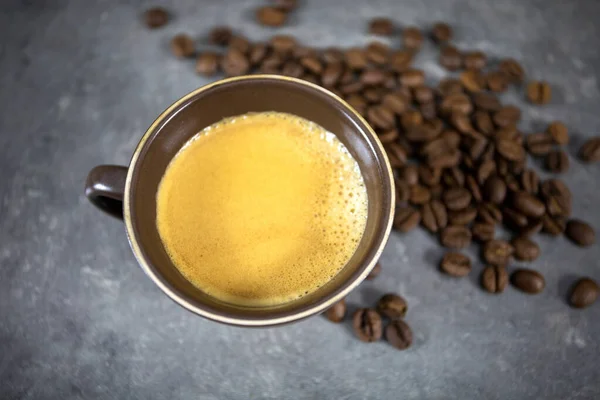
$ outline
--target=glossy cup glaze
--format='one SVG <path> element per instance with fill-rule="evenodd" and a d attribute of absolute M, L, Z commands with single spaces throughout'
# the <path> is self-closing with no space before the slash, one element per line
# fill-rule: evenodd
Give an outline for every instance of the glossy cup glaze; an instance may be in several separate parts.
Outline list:
<path fill-rule="evenodd" d="M 114 216 L 123 218 L 131 247 L 142 269 L 171 299 L 192 312 L 215 321 L 240 326 L 270 326 L 292 322 L 321 312 L 345 296 L 367 276 L 379 258 L 391 230 L 395 201 L 392 171 L 384 150 L 373 131 L 360 115 L 341 99 L 323 88 L 301 80 L 281 76 L 255 75 L 222 80 L 198 89 L 176 102 L 158 117 L 145 133 L 134 152 L 129 167 L 109 165 L 98 166 L 91 171 L 86 182 L 85 193 L 92 203 Z M 186 280 L 175 267 L 165 251 L 156 226 L 156 195 L 159 183 L 169 163 L 183 145 L 193 136 L 204 128 L 225 118 L 252 112 L 274 111 L 294 114 L 317 123 L 337 136 L 359 164 L 366 186 L 368 198 L 368 216 L 364 234 L 354 255 L 336 277 L 318 290 L 295 301 L 276 306 L 264 307 L 247 307 L 224 303 L 204 293 Z"/>

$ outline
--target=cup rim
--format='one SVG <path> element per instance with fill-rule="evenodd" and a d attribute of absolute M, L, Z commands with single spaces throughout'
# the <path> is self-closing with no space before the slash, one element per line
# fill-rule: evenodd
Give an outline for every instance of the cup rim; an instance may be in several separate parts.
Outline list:
<path fill-rule="evenodd" d="M 343 99 L 330 91 L 310 82 L 295 78 L 277 75 L 259 74 L 227 78 L 213 82 L 192 91 L 177 100 L 158 116 L 146 131 L 136 146 L 129 164 L 125 185 L 123 205 L 123 218 L 125 223 L 127 236 L 131 248 L 138 263 L 147 276 L 172 300 L 187 310 L 210 320 L 231 325 L 253 327 L 280 325 L 300 320 L 322 312 L 345 297 L 365 279 L 377 262 L 389 238 L 393 223 L 395 203 L 395 192 L 392 168 L 383 146 L 373 129 L 358 112 Z M 215 87 L 239 81 L 259 80 L 266 79 L 291 82 L 308 87 L 330 97 L 340 104 L 366 127 L 366 132 L 378 147 L 382 155 L 383 167 L 387 172 L 390 190 L 390 205 L 387 211 L 388 216 L 383 237 L 378 244 L 374 256 L 362 273 L 352 281 L 345 281 L 345 288 L 324 301 L 319 302 L 314 306 L 297 313 L 284 316 L 250 319 L 225 316 L 203 308 L 187 300 L 166 284 L 145 257 L 139 239 L 136 237 L 131 215 L 131 190 L 133 178 L 138 168 L 141 153 L 146 143 L 157 129 L 171 113 L 177 110 L 189 100 L 198 95 Z"/>

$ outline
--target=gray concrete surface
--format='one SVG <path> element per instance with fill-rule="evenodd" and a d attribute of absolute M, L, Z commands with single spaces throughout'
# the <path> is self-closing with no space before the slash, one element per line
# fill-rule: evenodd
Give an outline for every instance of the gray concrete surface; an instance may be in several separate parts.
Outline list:
<path fill-rule="evenodd" d="M 81 194 L 87 170 L 99 163 L 127 164 L 136 143 L 155 116 L 180 96 L 207 82 L 193 74 L 193 63 L 174 60 L 168 53 L 168 38 L 180 30 L 202 37 L 214 23 L 234 25 L 254 40 L 267 37 L 273 32 L 252 23 L 252 10 L 264 0 L 235 2 L 183 0 L 167 5 L 178 17 L 165 29 L 149 32 L 139 22 L 140 11 L 153 2 L 3 0 L 0 9 L 0 399 L 451 399 L 600 399 L 600 303 L 585 311 L 571 310 L 565 303 L 567 288 L 574 279 L 586 274 L 600 281 L 600 245 L 581 251 L 563 239 L 540 238 L 544 256 L 534 265 L 547 276 L 547 290 L 533 298 L 509 288 L 502 296 L 490 296 L 477 287 L 479 264 L 468 279 L 454 280 L 440 274 L 434 267 L 443 252 L 423 230 L 392 236 L 383 256 L 384 274 L 376 281 L 365 283 L 348 298 L 352 308 L 373 302 L 382 292 L 399 291 L 410 301 L 408 319 L 416 336 L 413 348 L 397 353 L 384 342 L 367 345 L 354 338 L 348 325 L 334 325 L 319 317 L 276 329 L 251 330 L 218 325 L 188 313 L 167 299 L 136 266 L 121 223 L 96 211 Z M 572 157 L 584 137 L 599 133 L 600 5 L 596 0 L 523 0 L 309 1 L 294 14 L 291 25 L 278 31 L 294 35 L 309 45 L 360 45 L 371 39 L 362 32 L 369 17 L 387 15 L 402 23 L 425 27 L 442 18 L 455 26 L 458 46 L 481 49 L 496 57 L 511 56 L 521 60 L 531 76 L 551 81 L 555 94 L 551 104 L 545 108 L 528 107 L 523 129 L 530 132 L 557 118 L 566 122 L 574 136 L 568 150 Z M 583 165 L 573 157 L 571 168 L 564 176 L 575 193 L 574 212 L 600 229 L 600 165 Z M 430 44 L 416 62 L 435 78 L 442 76 Z M 521 94 L 511 90 L 503 98 L 520 105 Z"/>

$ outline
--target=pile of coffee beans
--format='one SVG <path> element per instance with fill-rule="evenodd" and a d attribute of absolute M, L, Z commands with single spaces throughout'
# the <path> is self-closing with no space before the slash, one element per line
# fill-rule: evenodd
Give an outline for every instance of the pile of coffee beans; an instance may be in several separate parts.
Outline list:
<path fill-rule="evenodd" d="M 222 47 L 221 51 L 197 51 L 191 38 L 178 36 L 172 40 L 172 52 L 177 57 L 196 57 L 196 73 L 204 76 L 260 74 L 278 74 L 305 80 L 326 88 L 342 98 L 367 120 L 377 134 L 387 153 L 395 175 L 397 198 L 394 228 L 404 233 L 420 225 L 439 238 L 440 245 L 450 250 L 439 263 L 441 271 L 453 277 L 463 277 L 472 272 L 472 260 L 459 251 L 474 242 L 481 245 L 481 286 L 487 293 L 502 293 L 509 282 L 523 292 L 533 294 L 542 292 L 546 283 L 541 273 L 532 269 L 508 269 L 512 260 L 534 262 L 542 250 L 533 238 L 539 233 L 555 236 L 563 234 L 578 246 L 587 247 L 595 243 L 595 230 L 583 220 L 572 218 L 572 195 L 565 182 L 555 177 L 544 180 L 528 164 L 528 158 L 542 159 L 549 173 L 558 174 L 570 169 L 570 159 L 564 147 L 570 140 L 568 127 L 560 121 L 552 121 L 544 131 L 525 134 L 518 128 L 523 111 L 515 105 L 502 103 L 497 94 L 516 89 L 534 106 L 551 102 L 552 89 L 549 83 L 541 80 L 526 80 L 525 70 L 517 60 L 508 58 L 493 62 L 480 50 L 459 48 L 450 44 L 455 32 L 447 23 L 435 23 L 427 33 L 414 26 L 401 28 L 388 18 L 376 18 L 367 23 L 367 33 L 393 39 L 399 34 L 401 46 L 394 47 L 376 39 L 363 47 L 340 48 L 332 47 L 322 49 L 305 46 L 290 35 L 275 35 L 265 42 L 254 43 L 229 27 L 214 27 L 209 34 L 207 43 Z M 439 64 L 448 71 L 448 76 L 433 86 L 427 84 L 424 71 L 413 66 L 413 59 L 428 38 L 439 48 Z M 360 339 L 381 336 L 381 317 L 376 310 L 364 309 L 354 315 L 354 326 Z M 574 285 L 568 301 L 575 308 L 587 307 L 598 298 L 598 286 L 591 278 L 583 278 Z M 588 163 L 600 161 L 600 137 L 594 137 L 582 145 L 578 157 Z M 386 328 L 393 343 L 404 343 L 410 329 L 399 319 Z M 168 12 L 154 9 L 145 14 L 146 23 L 152 29 L 168 21 Z M 286 14 L 295 7 L 295 1 L 278 1 L 270 8 Z M 258 22 L 271 26 L 279 26 L 270 12 L 257 12 Z M 342 306 L 338 304 L 327 313 L 330 319 L 343 319 Z M 512 240 L 502 240 L 496 236 L 501 227 L 511 233 Z M 372 279 L 382 271 L 379 265 L 367 279 Z"/>

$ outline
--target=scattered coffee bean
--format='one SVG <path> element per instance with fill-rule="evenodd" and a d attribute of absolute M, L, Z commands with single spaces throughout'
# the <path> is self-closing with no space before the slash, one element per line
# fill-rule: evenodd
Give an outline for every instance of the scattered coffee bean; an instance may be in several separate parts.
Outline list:
<path fill-rule="evenodd" d="M 477 208 L 473 207 L 468 207 L 462 210 L 454 211 L 450 211 L 448 219 L 451 225 L 468 225 L 476 219 L 478 212 Z"/>
<path fill-rule="evenodd" d="M 479 203 L 482 201 L 483 197 L 480 189 L 478 184 L 476 180 L 472 175 L 468 175 L 465 179 L 465 186 L 470 192 L 472 196 L 472 198 L 475 203 Z"/>
<path fill-rule="evenodd" d="M 501 178 L 497 176 L 493 176 L 486 180 L 484 187 L 484 197 L 489 201 L 496 204 L 502 204 L 506 196 L 507 191 L 505 182 Z"/>
<path fill-rule="evenodd" d="M 444 203 L 449 210 L 460 210 L 466 208 L 470 203 L 472 198 L 471 193 L 467 190 L 463 188 L 453 188 L 445 192 L 443 196 Z"/>
<path fill-rule="evenodd" d="M 484 203 L 479 206 L 478 211 L 478 217 L 481 221 L 486 222 L 491 224 L 495 224 L 501 222 L 503 218 L 501 212 L 495 204 L 491 203 Z"/>
<path fill-rule="evenodd" d="M 528 151 L 533 155 L 539 156 L 548 154 L 552 149 L 554 140 L 549 134 L 545 133 L 536 133 L 528 135 L 525 139 Z"/>
<path fill-rule="evenodd" d="M 554 142 L 559 145 L 565 145 L 569 142 L 569 138 L 568 129 L 562 122 L 558 121 L 553 121 L 547 128 L 546 132 L 551 136 Z"/>
<path fill-rule="evenodd" d="M 521 115 L 520 109 L 511 105 L 503 106 L 495 112 L 493 116 L 493 120 L 496 125 L 501 128 L 506 127 L 517 124 L 519 122 Z"/>
<path fill-rule="evenodd" d="M 430 232 L 434 233 L 446 227 L 448 222 L 447 214 L 445 206 L 438 200 L 432 200 L 432 201 L 424 205 L 421 211 L 421 222 Z"/>
<path fill-rule="evenodd" d="M 246 55 L 250 52 L 251 46 L 251 44 L 248 39 L 243 36 L 239 35 L 233 35 L 230 39 L 228 44 L 228 48 L 231 49 L 235 49 L 239 50 L 242 54 Z"/>
<path fill-rule="evenodd" d="M 385 330 L 385 336 L 387 341 L 394 347 L 399 350 L 404 350 L 408 348 L 412 345 L 413 337 L 412 331 L 409 325 L 405 321 L 398 319 L 389 323 Z"/>
<path fill-rule="evenodd" d="M 441 270 L 450 275 L 456 277 L 463 277 L 468 275 L 471 270 L 471 260 L 466 256 L 460 253 L 454 252 L 449 252 L 444 255 L 440 265 Z"/>
<path fill-rule="evenodd" d="M 537 174 L 534 170 L 530 170 L 528 169 L 523 172 L 521 176 L 521 186 L 523 190 L 531 194 L 537 194 L 539 186 L 539 178 Z"/>
<path fill-rule="evenodd" d="M 432 31 L 432 37 L 436 42 L 441 43 L 447 42 L 451 39 L 453 35 L 452 28 L 447 24 L 442 22 L 438 22 L 433 26 Z"/>
<path fill-rule="evenodd" d="M 572 219 L 567 222 L 565 232 L 566 236 L 573 242 L 578 245 L 582 247 L 587 247 L 595 243 L 595 232 L 593 228 L 588 224 L 580 220 Z"/>
<path fill-rule="evenodd" d="M 374 309 L 358 309 L 353 316 L 353 324 L 354 332 L 361 341 L 366 342 L 373 342 L 379 340 L 382 335 L 382 321 L 380 315 Z"/>
<path fill-rule="evenodd" d="M 499 293 L 503 292 L 506 287 L 508 283 L 508 274 L 505 267 L 496 265 L 492 265 L 486 267 L 482 273 L 481 278 L 481 283 L 483 287 L 487 292 L 492 293 Z"/>
<path fill-rule="evenodd" d="M 201 75 L 207 76 L 211 76 L 218 72 L 220 60 L 220 55 L 214 52 L 207 51 L 199 55 L 196 62 L 196 72 Z"/>
<path fill-rule="evenodd" d="M 524 160 L 526 156 L 525 151 L 522 145 L 517 142 L 512 140 L 501 139 L 496 141 L 496 149 L 501 156 L 510 161 L 514 161 L 518 162 Z"/>
<path fill-rule="evenodd" d="M 401 85 L 407 87 L 417 87 L 423 85 L 425 80 L 423 71 L 415 69 L 408 69 L 400 74 L 400 78 L 399 80 Z"/>
<path fill-rule="evenodd" d="M 565 151 L 559 150 L 552 150 L 546 157 L 546 167 L 550 172 L 557 173 L 562 173 L 568 170 L 570 162 L 568 156 Z"/>
<path fill-rule="evenodd" d="M 407 232 L 411 230 L 416 227 L 419 223 L 421 219 L 420 213 L 416 210 L 411 207 L 401 207 L 403 208 L 397 209 L 394 220 L 394 228 L 402 232 Z"/>
<path fill-rule="evenodd" d="M 416 50 L 420 48 L 422 44 L 423 40 L 423 36 L 421 32 L 418 28 L 414 27 L 408 27 L 403 30 L 402 35 L 402 40 L 403 46 L 407 49 L 412 50 Z"/>
<path fill-rule="evenodd" d="M 177 34 L 171 41 L 171 50 L 174 55 L 179 58 L 183 58 L 190 57 L 194 56 L 195 52 L 195 47 L 193 39 L 189 36 L 185 34 Z"/>
<path fill-rule="evenodd" d="M 209 43 L 215 45 L 221 46 L 225 46 L 229 44 L 230 39 L 232 38 L 233 34 L 230 28 L 225 26 L 217 26 L 212 29 L 209 34 Z"/>
<path fill-rule="evenodd" d="M 487 86 L 490 91 L 498 93 L 506 91 L 508 87 L 509 81 L 508 77 L 504 73 L 500 71 L 492 71 L 485 76 L 485 81 L 486 79 Z"/>
<path fill-rule="evenodd" d="M 467 247 L 471 242 L 471 232 L 467 227 L 463 226 L 456 226 L 452 225 L 448 226 L 441 231 L 440 238 L 441 243 L 444 247 L 456 249 L 461 249 Z"/>
<path fill-rule="evenodd" d="M 391 319 L 395 319 L 402 318 L 406 315 L 408 306 L 406 300 L 400 296 L 396 294 L 386 294 L 380 298 L 378 302 L 376 307 L 378 312 L 382 315 Z"/>
<path fill-rule="evenodd" d="M 429 202 L 431 198 L 431 194 L 428 188 L 425 186 L 417 184 L 410 187 L 410 196 L 409 200 L 411 204 L 418 205 L 422 205 Z"/>
<path fill-rule="evenodd" d="M 287 12 L 276 7 L 266 6 L 259 8 L 256 12 L 256 18 L 258 23 L 265 26 L 274 27 L 279 27 L 285 24 L 287 17 Z"/>
<path fill-rule="evenodd" d="M 526 293 L 531 294 L 536 294 L 542 292 L 545 287 L 545 280 L 543 276 L 538 272 L 534 270 L 528 269 L 518 269 L 513 272 L 511 276 L 511 283 L 518 289 Z"/>
<path fill-rule="evenodd" d="M 403 72 L 410 68 L 413 58 L 413 53 L 408 50 L 398 50 L 392 54 L 389 61 L 389 65 L 390 69 L 398 73 Z"/>
<path fill-rule="evenodd" d="M 167 24 L 169 20 L 169 13 L 164 9 L 159 7 L 155 7 L 147 10 L 144 14 L 144 19 L 147 27 L 151 29 L 155 29 L 163 26 Z"/>
<path fill-rule="evenodd" d="M 596 162 L 600 161 L 600 137 L 593 137 L 585 142 L 581 147 L 579 153 L 581 160 L 588 163 L 592 162 Z"/>
<path fill-rule="evenodd" d="M 571 193 L 565 183 L 557 179 L 550 179 L 543 182 L 540 186 L 541 195 L 545 202 L 547 211 L 550 215 L 567 217 L 571 214 L 572 198 Z"/>
<path fill-rule="evenodd" d="M 512 195 L 512 203 L 516 210 L 520 212 L 526 216 L 538 218 L 545 214 L 546 209 L 544 205 L 538 198 L 527 192 L 523 191 L 519 191 Z"/>
<path fill-rule="evenodd" d="M 570 294 L 569 301 L 570 305 L 576 308 L 585 308 L 593 304 L 597 299 L 599 295 L 600 289 L 596 282 L 589 278 L 582 278 L 576 282 L 572 289 Z"/>
<path fill-rule="evenodd" d="M 462 66 L 462 56 L 460 52 L 457 48 L 453 46 L 447 45 L 442 48 L 440 52 L 439 60 L 439 64 L 445 68 L 450 71 L 454 71 L 459 70 Z"/>
<path fill-rule="evenodd" d="M 373 280 L 381 273 L 382 269 L 381 265 L 378 261 L 370 272 L 365 279 L 368 280 Z"/>
<path fill-rule="evenodd" d="M 491 223 L 485 222 L 478 222 L 473 225 L 471 229 L 473 238 L 479 241 L 483 242 L 487 242 L 494 239 L 495 235 L 495 225 Z"/>
<path fill-rule="evenodd" d="M 389 60 L 390 54 L 390 48 L 386 44 L 379 42 L 374 41 L 369 44 L 366 49 L 366 56 L 368 60 L 377 65 L 382 65 L 386 64 Z"/>
<path fill-rule="evenodd" d="M 486 243 L 483 248 L 483 257 L 486 262 L 490 264 L 495 265 L 506 266 L 510 260 L 513 254 L 514 250 L 510 243 L 503 240 L 498 239 L 494 239 Z"/>
<path fill-rule="evenodd" d="M 477 70 L 470 69 L 460 74 L 459 79 L 462 85 L 466 90 L 470 92 L 475 93 L 479 92 L 483 90 L 486 84 L 485 79 L 481 73 Z"/>
<path fill-rule="evenodd" d="M 395 121 L 394 114 L 386 107 L 381 105 L 378 105 L 367 108 L 367 119 L 373 127 L 382 129 L 387 130 L 393 128 Z"/>
<path fill-rule="evenodd" d="M 222 59 L 221 64 L 223 70 L 227 76 L 235 76 L 242 75 L 248 72 L 250 68 L 250 64 L 248 59 L 241 51 L 236 48 L 230 48 Z"/>
<path fill-rule="evenodd" d="M 483 52 L 479 51 L 474 51 L 465 53 L 464 58 L 464 65 L 466 69 L 475 70 L 479 70 L 483 69 L 486 65 L 487 61 L 487 57 Z"/>
<path fill-rule="evenodd" d="M 335 323 L 339 323 L 342 322 L 346 314 L 347 308 L 346 304 L 344 299 L 343 299 L 333 304 L 330 308 L 325 311 L 325 315 L 328 320 Z"/>
<path fill-rule="evenodd" d="M 551 89 L 550 85 L 546 82 L 542 81 L 531 81 L 527 86 L 527 98 L 531 103 L 540 105 L 549 103 L 551 99 Z"/>
<path fill-rule="evenodd" d="M 377 35 L 385 36 L 389 36 L 393 34 L 395 29 L 394 24 L 390 19 L 381 17 L 382 18 L 375 18 L 369 22 L 369 33 Z"/>
<path fill-rule="evenodd" d="M 499 70 L 503 72 L 509 78 L 511 82 L 516 83 L 520 83 L 523 81 L 525 73 L 521 65 L 515 60 L 508 58 L 510 59 L 505 59 L 500 62 L 499 66 Z"/>
<path fill-rule="evenodd" d="M 512 246 L 514 249 L 514 256 L 517 260 L 524 261 L 533 261 L 539 257 L 540 251 L 539 245 L 532 240 L 526 237 L 522 236 L 516 238 L 511 241 Z"/>
<path fill-rule="evenodd" d="M 520 230 L 519 234 L 524 237 L 528 237 L 538 233 L 542 230 L 543 226 L 543 223 L 541 219 L 535 219 L 537 220 L 533 220 Z"/>
<path fill-rule="evenodd" d="M 542 217 L 542 231 L 551 235 L 556 236 L 561 234 L 565 231 L 566 227 L 566 220 L 559 216 L 553 216 L 546 214 Z"/>
<path fill-rule="evenodd" d="M 415 164 L 411 164 L 404 167 L 399 171 L 399 177 L 405 181 L 406 182 L 411 186 L 417 184 L 419 179 L 418 170 L 417 166 Z"/>

